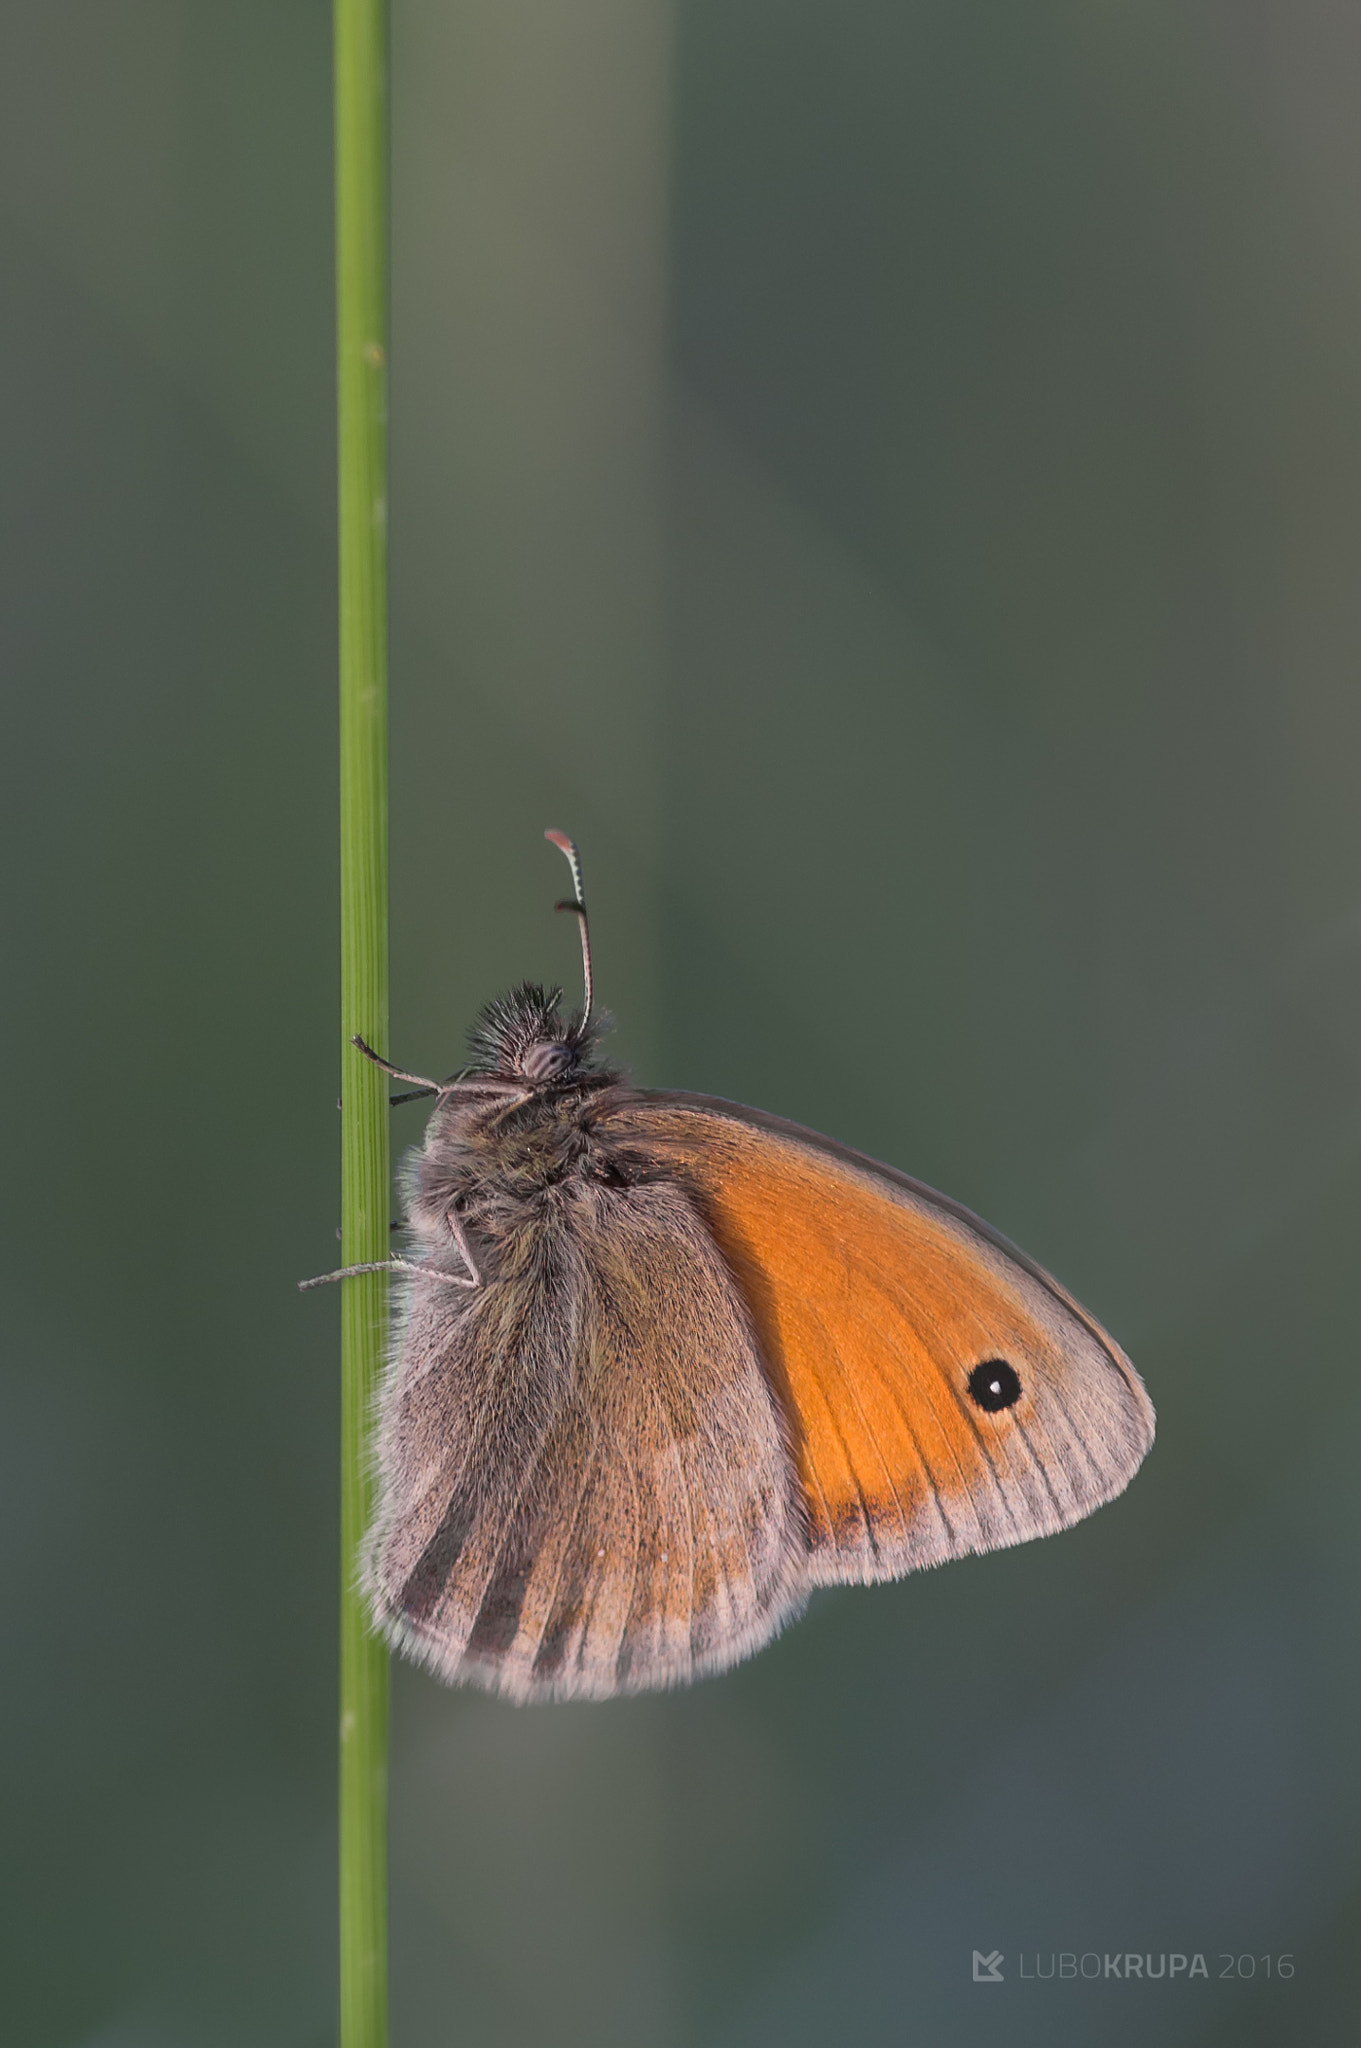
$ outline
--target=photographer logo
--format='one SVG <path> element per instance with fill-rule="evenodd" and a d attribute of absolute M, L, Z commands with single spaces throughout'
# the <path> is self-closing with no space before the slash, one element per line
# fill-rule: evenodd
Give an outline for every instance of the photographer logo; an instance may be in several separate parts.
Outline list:
<path fill-rule="evenodd" d="M 1184 1952 L 1022 1952 L 1014 1958 L 1016 1982 L 1090 1982 L 1095 1981 L 1192 1983 L 1197 1980 L 1291 1980 L 1297 1975 L 1294 1953 L 1220 1953 L 1211 1972 L 1207 1953 L 1188 1950 Z M 1004 1983 L 1003 1952 L 972 1950 L 972 1978 L 975 1983 Z"/>

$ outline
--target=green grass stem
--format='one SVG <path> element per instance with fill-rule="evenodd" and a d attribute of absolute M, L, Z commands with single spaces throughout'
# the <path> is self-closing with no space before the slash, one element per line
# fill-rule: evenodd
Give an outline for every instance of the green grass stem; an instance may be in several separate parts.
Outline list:
<path fill-rule="evenodd" d="M 355 1033 L 384 1055 L 388 1046 L 388 824 L 386 479 L 388 115 L 386 0 L 334 0 L 338 424 L 342 1166 L 342 1262 L 347 1265 L 387 1258 L 390 1196 L 387 1079 L 349 1043 Z M 371 1482 L 366 1456 L 369 1418 L 387 1335 L 387 1275 L 371 1274 L 341 1282 L 341 1533 L 339 1796 L 340 2048 L 387 2048 L 387 1800 L 388 1656 L 371 1632 L 356 1584 L 356 1558 L 371 1512 Z"/>

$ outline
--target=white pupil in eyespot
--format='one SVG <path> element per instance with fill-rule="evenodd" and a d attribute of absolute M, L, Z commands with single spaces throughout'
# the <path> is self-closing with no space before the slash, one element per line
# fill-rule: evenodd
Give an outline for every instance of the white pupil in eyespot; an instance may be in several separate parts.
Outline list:
<path fill-rule="evenodd" d="M 1015 1369 L 1008 1361 L 993 1359 L 977 1365 L 969 1374 L 967 1380 L 968 1391 L 975 1404 L 986 1413 L 994 1414 L 1010 1408 L 1019 1400 L 1022 1390 L 1021 1380 Z"/>

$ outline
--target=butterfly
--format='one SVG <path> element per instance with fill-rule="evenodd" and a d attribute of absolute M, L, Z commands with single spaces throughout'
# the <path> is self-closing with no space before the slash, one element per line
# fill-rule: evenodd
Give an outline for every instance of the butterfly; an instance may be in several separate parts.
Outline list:
<path fill-rule="evenodd" d="M 965 1208 L 892 1168 L 795 1124 L 719 1098 L 636 1088 L 602 1059 L 580 859 L 571 839 L 548 832 L 572 869 L 585 984 L 581 1012 L 564 1016 L 560 991 L 527 983 L 485 1008 L 473 1032 L 473 1065 L 441 1083 L 403 1072 L 355 1039 L 361 1052 L 435 1104 L 422 1142 L 403 1167 L 404 1222 L 414 1255 L 380 1262 L 400 1278 L 396 1334 L 376 1420 L 377 1509 L 361 1568 L 375 1622 L 392 1645 L 450 1684 L 470 1682 L 515 1700 L 595 1698 L 682 1684 L 733 1665 L 768 1642 L 823 1584 L 873 1582 L 1064 1529 L 1122 1491 L 1151 1447 L 1155 1415 L 1140 1378 L 1120 1348 L 1056 1281 Z"/>

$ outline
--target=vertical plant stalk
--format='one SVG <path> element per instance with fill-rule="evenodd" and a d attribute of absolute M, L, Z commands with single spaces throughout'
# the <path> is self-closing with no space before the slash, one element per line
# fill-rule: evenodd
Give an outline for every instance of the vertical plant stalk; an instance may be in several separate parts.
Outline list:
<path fill-rule="evenodd" d="M 349 1265 L 388 1257 L 389 1171 L 387 1080 L 349 1042 L 356 1033 L 381 1054 L 388 1046 L 388 825 L 386 467 L 388 112 L 386 0 L 334 0 L 336 255 L 337 270 L 342 1142 L 342 1262 Z M 340 2048 L 387 2048 L 387 1798 L 388 1660 L 385 1646 L 372 1634 L 357 1586 L 357 1559 L 372 1507 L 367 1451 L 368 1423 L 387 1338 L 387 1275 L 369 1274 L 342 1282 L 339 1868 Z"/>

